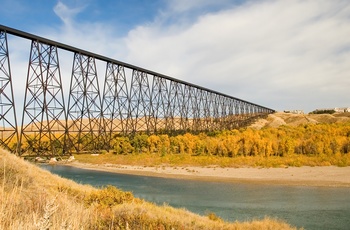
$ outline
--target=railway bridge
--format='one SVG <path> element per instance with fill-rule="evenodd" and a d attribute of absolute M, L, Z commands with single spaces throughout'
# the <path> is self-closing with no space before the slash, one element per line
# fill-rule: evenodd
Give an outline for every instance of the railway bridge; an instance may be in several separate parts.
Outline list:
<path fill-rule="evenodd" d="M 149 70 L 28 33 L 1 25 L 0 26 L 0 142 L 1 146 L 20 155 L 26 154 L 33 155 L 59 155 L 74 152 L 108 150 L 112 147 L 112 139 L 117 135 L 133 135 L 140 132 L 149 134 L 156 133 L 174 134 L 188 132 L 204 132 L 244 127 L 256 118 L 262 117 L 274 112 L 272 109 L 259 105 Z M 13 86 L 22 82 L 13 80 L 11 70 L 18 67 L 11 65 L 10 56 L 11 44 L 8 37 L 13 37 L 29 40 L 29 60 L 25 80 L 24 98 L 18 98 Z M 71 73 L 67 76 L 63 73 L 60 63 L 62 51 L 71 55 Z M 104 65 L 104 70 L 102 76 L 97 70 L 97 65 Z M 69 79 L 70 84 L 63 84 L 62 78 Z M 19 109 L 15 104 L 24 105 Z"/>

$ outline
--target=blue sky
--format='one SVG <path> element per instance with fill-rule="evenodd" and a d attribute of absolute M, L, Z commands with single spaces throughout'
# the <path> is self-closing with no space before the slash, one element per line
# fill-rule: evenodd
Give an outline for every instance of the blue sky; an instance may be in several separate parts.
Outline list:
<path fill-rule="evenodd" d="M 0 0 L 2 6 L 0 10 L 2 16 L 2 23 L 8 26 L 23 30 L 29 30 L 34 31 L 43 26 L 58 27 L 62 26 L 62 21 L 59 16 L 55 13 L 55 7 L 67 7 L 67 15 L 69 10 L 71 10 L 72 18 L 79 23 L 95 23 L 93 22 L 113 24 L 126 30 L 125 32 L 136 25 L 147 21 L 151 21 L 156 13 L 162 6 L 162 1 L 132 0 L 119 0 L 115 1 L 107 0 L 102 1 L 90 0 L 84 1 L 80 0 L 76 1 L 56 1 L 34 0 L 29 1 L 25 0 Z"/>
<path fill-rule="evenodd" d="M 0 0 L 0 24 L 42 36 L 155 71 L 278 110 L 301 109 L 308 112 L 317 108 L 350 107 L 350 2 L 346 0 L 311 0 L 307 1 L 293 0 L 252 0 L 248 1 L 238 0 L 127 0 L 70 0 L 52 1 L 38 0 Z M 26 70 L 29 46 L 26 42 L 10 37 L 9 47 L 11 54 L 11 62 L 14 78 L 27 75 L 18 69 Z M 61 65 L 67 69 L 62 71 L 64 76 L 70 77 L 71 59 L 68 54 L 62 53 L 66 58 Z M 23 88 L 16 86 L 19 95 Z"/>

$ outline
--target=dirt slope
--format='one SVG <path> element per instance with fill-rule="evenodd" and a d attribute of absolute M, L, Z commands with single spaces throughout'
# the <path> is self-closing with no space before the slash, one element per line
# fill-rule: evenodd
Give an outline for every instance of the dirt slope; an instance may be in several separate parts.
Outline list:
<path fill-rule="evenodd" d="M 312 124 L 319 123 L 331 123 L 346 122 L 350 122 L 350 113 L 325 114 L 296 114 L 280 112 L 276 112 L 278 113 L 271 114 L 265 119 L 260 119 L 250 126 L 250 127 L 258 129 L 265 127 L 278 127 L 282 125 L 299 126 L 297 125 L 307 124 L 314 123 Z"/>

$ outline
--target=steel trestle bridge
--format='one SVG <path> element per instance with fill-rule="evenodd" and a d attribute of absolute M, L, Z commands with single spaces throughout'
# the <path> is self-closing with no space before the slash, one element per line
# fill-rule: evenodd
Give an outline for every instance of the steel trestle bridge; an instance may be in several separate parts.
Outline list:
<path fill-rule="evenodd" d="M 255 119 L 274 112 L 274 110 L 202 87 L 142 68 L 47 39 L 8 27 L 0 25 L 0 145 L 20 155 L 24 153 L 34 155 L 53 155 L 68 154 L 73 151 L 80 152 L 90 150 L 108 150 L 112 148 L 111 142 L 115 135 L 132 135 L 138 132 L 173 134 L 187 132 L 202 132 L 237 128 L 245 126 Z M 16 112 L 8 42 L 7 35 L 20 37 L 31 41 L 30 51 L 22 115 L 20 126 Z M 58 50 L 64 50 L 73 54 L 73 60 L 68 99 L 67 103 L 63 87 Z M 99 84 L 100 78 L 97 73 L 96 60 L 101 61 L 106 65 L 103 82 Z"/>

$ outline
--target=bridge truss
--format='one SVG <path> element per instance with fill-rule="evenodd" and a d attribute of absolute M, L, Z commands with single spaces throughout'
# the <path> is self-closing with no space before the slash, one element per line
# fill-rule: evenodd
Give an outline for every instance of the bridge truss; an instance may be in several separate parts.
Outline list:
<path fill-rule="evenodd" d="M 24 154 L 41 155 L 59 155 L 74 152 L 106 150 L 112 148 L 111 144 L 115 135 L 132 135 L 138 132 L 174 134 L 184 132 L 202 132 L 237 128 L 245 126 L 255 119 L 274 112 L 274 110 L 202 87 L 161 74 L 70 46 L 7 27 L 0 25 L 0 133 L 0 145 L 20 155 Z M 18 126 L 10 64 L 7 34 L 18 37 L 29 39 L 31 43 L 21 124 Z M 69 88 L 68 103 L 65 101 L 58 50 L 68 51 L 74 54 Z M 97 72 L 96 60 L 102 61 L 105 65 L 105 73 L 102 78 Z"/>

